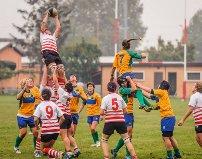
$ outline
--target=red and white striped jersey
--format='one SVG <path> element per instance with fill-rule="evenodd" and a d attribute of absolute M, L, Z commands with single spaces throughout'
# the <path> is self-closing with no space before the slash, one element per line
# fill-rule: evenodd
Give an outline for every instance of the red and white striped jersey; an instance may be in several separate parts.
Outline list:
<path fill-rule="evenodd" d="M 34 116 L 41 119 L 42 123 L 41 134 L 48 134 L 59 133 L 60 131 L 59 123 L 58 118 L 59 116 L 60 118 L 63 114 L 59 107 L 54 103 L 51 101 L 42 101 L 37 107 L 34 113 Z"/>
<path fill-rule="evenodd" d="M 57 39 L 53 33 L 53 35 L 45 33 L 46 32 L 42 33 L 41 31 L 40 36 L 41 48 L 41 52 L 46 51 L 44 50 L 48 50 L 53 51 L 57 53 L 58 52 L 57 49 L 57 45 L 56 41 Z"/>
<path fill-rule="evenodd" d="M 73 96 L 72 94 L 67 92 L 61 87 L 60 86 L 58 90 L 57 90 L 59 97 L 59 98 L 56 102 L 56 103 L 60 109 L 61 109 L 64 114 L 72 115 L 71 114 L 69 102 L 70 100 Z"/>
<path fill-rule="evenodd" d="M 58 82 L 59 86 L 61 86 L 64 90 L 65 86 L 65 79 L 63 78 L 58 77 L 57 80 L 58 78 Z"/>
<path fill-rule="evenodd" d="M 55 103 L 59 98 L 58 94 L 54 88 L 54 85 L 53 87 L 47 86 L 43 86 L 41 83 L 40 88 L 41 93 L 43 89 L 46 88 L 50 90 L 51 92 L 51 96 L 50 101 L 54 102 Z"/>
<path fill-rule="evenodd" d="M 193 115 L 195 122 L 195 126 L 197 126 L 202 125 L 202 93 L 197 92 L 193 94 L 190 98 L 190 100 L 188 105 L 192 107 L 193 107 Z"/>
<path fill-rule="evenodd" d="M 102 99 L 101 109 L 105 110 L 105 116 L 106 114 L 105 121 L 106 123 L 111 122 L 125 122 L 124 118 L 123 109 L 127 106 L 125 102 L 121 96 L 115 93 L 111 93 L 109 94 Z"/>

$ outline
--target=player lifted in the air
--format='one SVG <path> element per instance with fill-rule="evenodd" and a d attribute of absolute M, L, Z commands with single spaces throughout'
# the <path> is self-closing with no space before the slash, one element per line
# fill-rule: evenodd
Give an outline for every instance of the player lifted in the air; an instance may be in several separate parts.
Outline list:
<path fill-rule="evenodd" d="M 108 159 L 110 158 L 109 153 L 109 149 L 108 140 L 115 130 L 120 134 L 127 148 L 130 153 L 131 157 L 131 159 L 137 159 L 137 155 L 136 154 L 133 146 L 130 140 L 130 138 L 127 132 L 126 123 L 125 125 L 124 115 L 126 112 L 126 106 L 127 106 L 125 102 L 121 96 L 115 93 L 116 91 L 117 86 L 116 85 L 114 82 L 109 82 L 107 86 L 109 93 L 107 96 L 103 97 L 101 107 L 101 115 L 105 115 L 105 124 L 103 130 L 102 138 L 102 142 L 101 144 L 104 156 L 104 159 Z"/>
<path fill-rule="evenodd" d="M 61 59 L 58 52 L 57 44 L 56 42 L 59 37 L 61 33 L 61 27 L 60 22 L 58 16 L 57 10 L 54 8 L 50 8 L 49 10 L 44 13 L 45 14 L 42 20 L 40 28 L 40 36 L 41 48 L 41 52 L 43 60 L 48 68 L 50 68 L 52 71 L 53 73 L 53 68 L 62 69 L 64 69 L 64 67 Z M 48 27 L 48 18 L 51 17 L 54 19 L 55 26 L 55 30 L 53 34 L 50 31 Z"/>
<path fill-rule="evenodd" d="M 116 53 L 114 58 L 110 81 L 113 81 L 114 79 L 114 73 L 116 69 L 122 78 L 126 78 L 126 76 L 128 76 L 132 79 L 135 79 L 136 77 L 135 72 L 133 72 L 132 67 L 133 59 L 143 59 L 147 57 L 143 54 L 140 54 L 131 50 L 130 49 L 130 41 L 135 40 L 137 39 L 131 39 L 127 40 L 123 40 L 122 45 L 122 50 L 117 53 Z M 150 107 L 148 107 L 146 103 L 145 103 L 143 98 L 144 98 L 142 91 L 143 90 L 137 89 L 136 88 L 135 95 L 139 103 L 141 110 L 142 108 L 146 111 L 150 111 L 153 109 Z"/>

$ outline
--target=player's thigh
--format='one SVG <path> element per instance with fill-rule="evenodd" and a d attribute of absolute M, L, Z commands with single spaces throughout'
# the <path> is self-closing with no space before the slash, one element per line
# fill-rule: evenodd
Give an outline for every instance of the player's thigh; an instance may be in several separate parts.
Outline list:
<path fill-rule="evenodd" d="M 111 135 L 109 135 L 102 133 L 102 139 L 108 140 L 109 139 Z"/>
<path fill-rule="evenodd" d="M 99 121 L 93 121 L 91 125 L 91 129 L 95 129 L 94 130 L 97 128 L 98 122 Z"/>
<path fill-rule="evenodd" d="M 196 135 L 196 139 L 199 145 L 202 147 L 202 133 L 197 133 Z"/>
<path fill-rule="evenodd" d="M 37 127 L 36 126 L 31 128 L 33 135 L 37 137 L 38 135 Z"/>
<path fill-rule="evenodd" d="M 132 126 L 128 126 L 127 129 L 128 134 L 131 138 L 132 137 L 133 131 L 133 127 Z"/>
<path fill-rule="evenodd" d="M 121 138 L 124 140 L 128 138 L 129 138 L 129 137 L 128 133 L 122 133 L 124 134 L 120 134 Z"/>
<path fill-rule="evenodd" d="M 22 138 L 23 137 L 26 135 L 27 131 L 27 127 L 23 127 L 25 128 L 20 128 L 19 130 L 19 134 Z"/>
<path fill-rule="evenodd" d="M 66 138 L 67 136 L 67 129 L 60 129 L 60 135 L 62 139 Z"/>

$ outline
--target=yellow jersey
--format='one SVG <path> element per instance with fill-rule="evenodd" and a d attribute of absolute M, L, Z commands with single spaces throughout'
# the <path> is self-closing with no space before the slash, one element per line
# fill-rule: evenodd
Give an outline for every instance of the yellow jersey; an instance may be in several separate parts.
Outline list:
<path fill-rule="evenodd" d="M 34 112 L 35 108 L 35 100 L 38 96 L 38 95 L 35 91 L 34 92 L 31 88 L 29 92 L 24 92 L 24 94 L 23 94 L 21 99 L 20 100 L 19 108 L 18 113 L 18 115 L 28 116 L 32 116 Z"/>
<path fill-rule="evenodd" d="M 133 105 L 134 99 L 134 95 L 132 92 L 132 94 L 128 96 L 128 102 L 125 104 L 127 104 L 126 111 L 127 109 L 127 113 L 133 113 Z"/>
<path fill-rule="evenodd" d="M 79 98 L 82 97 L 83 99 L 87 99 L 87 97 L 84 91 L 82 86 L 76 86 L 75 88 L 74 86 L 74 91 L 80 94 L 78 95 L 80 96 L 73 95 L 73 96 L 70 101 L 70 109 L 71 113 L 78 113 L 79 107 Z"/>
<path fill-rule="evenodd" d="M 41 101 L 41 93 L 38 87 L 37 86 L 33 86 L 35 87 L 31 88 L 31 90 L 35 95 L 35 99 L 36 97 L 35 102 L 35 106 L 37 106 Z"/>
<path fill-rule="evenodd" d="M 91 95 L 87 94 L 87 99 L 85 103 L 85 104 L 87 107 L 87 111 L 86 111 L 88 116 L 100 115 L 101 98 L 101 96 L 97 93 L 95 92 Z"/>
<path fill-rule="evenodd" d="M 172 108 L 171 105 L 168 92 L 167 90 L 157 89 L 152 90 L 154 91 L 154 96 L 155 94 L 158 98 L 159 96 L 159 102 L 157 104 L 160 108 L 160 115 L 162 118 L 170 116 L 174 116 L 174 113 Z"/>
<path fill-rule="evenodd" d="M 120 74 L 122 74 L 127 72 L 131 72 L 132 70 L 132 59 L 134 58 L 138 59 L 142 59 L 142 56 L 139 54 L 131 50 L 126 50 L 122 49 L 120 52 L 116 53 L 114 59 L 113 63 L 113 67 L 115 67 Z"/>

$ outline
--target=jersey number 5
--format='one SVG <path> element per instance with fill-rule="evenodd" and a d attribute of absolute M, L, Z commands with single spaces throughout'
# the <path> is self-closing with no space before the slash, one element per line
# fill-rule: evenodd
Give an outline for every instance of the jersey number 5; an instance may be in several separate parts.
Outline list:
<path fill-rule="evenodd" d="M 119 104 L 118 106 L 117 99 L 118 98 L 112 98 L 112 109 L 116 111 L 117 109 L 118 111 Z"/>
<path fill-rule="evenodd" d="M 47 116 L 46 114 L 47 118 L 49 118 L 50 119 L 53 115 L 53 108 L 50 106 L 46 106 L 46 112 Z"/>

